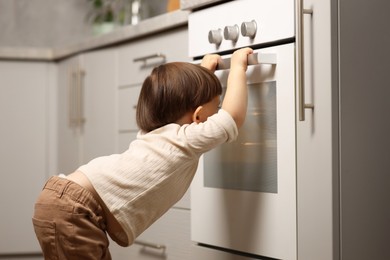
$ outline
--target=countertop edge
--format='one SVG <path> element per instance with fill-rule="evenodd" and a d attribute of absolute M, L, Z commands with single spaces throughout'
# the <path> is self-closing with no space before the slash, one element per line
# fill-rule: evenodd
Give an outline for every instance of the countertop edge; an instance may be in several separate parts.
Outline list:
<path fill-rule="evenodd" d="M 185 25 L 187 24 L 189 11 L 179 10 L 153 17 L 143 21 L 138 24 L 134 25 L 125 26 L 114 31 L 100 36 L 92 36 L 78 43 L 59 47 L 51 48 L 15 47 L 0 47 L 0 60 L 27 60 L 50 61 L 56 61 L 79 53 L 116 44 L 166 30 Z"/>
<path fill-rule="evenodd" d="M 54 60 L 53 49 L 49 48 L 44 48 L 24 47 L 0 47 L 0 60 L 28 60 L 49 61 Z"/>
<path fill-rule="evenodd" d="M 182 10 L 192 10 L 210 5 L 220 3 L 228 1 L 226 0 L 180 0 L 180 6 Z"/>

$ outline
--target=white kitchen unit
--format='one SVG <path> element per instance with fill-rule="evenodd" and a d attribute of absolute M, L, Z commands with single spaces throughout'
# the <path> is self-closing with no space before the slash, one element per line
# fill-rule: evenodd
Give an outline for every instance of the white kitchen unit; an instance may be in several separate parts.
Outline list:
<path fill-rule="evenodd" d="M 387 114 L 390 110 L 388 75 L 388 68 L 390 37 L 388 31 L 390 3 L 387 1 L 337 0 L 319 1 L 305 0 L 303 7 L 312 10 L 314 14 L 304 14 L 304 58 L 305 103 L 312 103 L 315 110 L 305 109 L 305 121 L 297 121 L 297 140 L 298 233 L 298 259 L 341 260 L 390 259 L 388 244 L 390 240 L 390 203 L 390 177 L 389 173 L 390 165 L 389 139 L 390 125 Z"/>
<path fill-rule="evenodd" d="M 55 170 L 56 162 L 55 150 L 56 136 L 56 69 L 54 64 L 45 62 L 9 61 L 0 61 L 0 116 L 1 120 L 0 135 L 0 157 L 2 172 L 2 180 L 0 184 L 1 195 L 0 200 L 0 259 L 7 259 L 7 255 L 13 259 L 29 259 L 35 255 L 37 260 L 41 254 L 39 245 L 36 239 L 31 220 L 33 213 L 33 205 L 46 179 L 51 171 Z"/>
<path fill-rule="evenodd" d="M 93 38 L 78 44 L 50 49 L 20 48 L 0 48 L 0 86 L 2 94 L 0 97 L 2 126 L 0 131 L 1 137 L 1 161 L 4 173 L 4 179 L 0 185 L 1 190 L 0 259 L 42 259 L 42 254 L 34 234 L 31 220 L 34 202 L 48 177 L 61 173 L 68 174 L 81 165 L 98 156 L 122 152 L 126 149 L 138 130 L 135 121 L 135 109 L 141 84 L 153 66 L 169 61 L 188 61 L 187 50 L 187 12 L 176 11 L 161 16 L 145 20 L 134 26 L 126 26 L 110 34 Z M 113 259 L 127 259 L 135 255 L 137 259 L 181 259 L 188 259 L 190 244 L 189 224 L 190 218 L 189 193 L 154 225 L 144 233 L 136 244 L 129 248 L 116 248 L 112 245 Z M 154 251 L 156 245 L 164 250 Z"/>
<path fill-rule="evenodd" d="M 122 152 L 128 148 L 130 142 L 135 138 L 138 131 L 135 114 L 138 97 L 143 81 L 150 73 L 154 67 L 167 62 L 180 61 L 188 61 L 187 28 L 183 27 L 167 31 L 124 44 L 117 47 L 118 67 L 117 77 L 118 123 L 117 133 L 118 137 L 118 152 Z M 182 199 L 178 202 L 160 219 L 136 239 L 136 243 L 128 248 L 122 248 L 115 244 L 115 242 L 111 242 L 110 248 L 113 259 L 136 259 L 140 260 L 159 259 L 179 260 L 188 259 L 191 245 L 190 234 L 190 195 L 188 191 Z"/>
<path fill-rule="evenodd" d="M 390 121 L 387 114 L 390 110 L 390 90 L 388 82 L 388 62 L 390 58 L 390 36 L 388 32 L 390 1 L 338 0 L 317 1 L 313 0 L 287 1 L 295 4 L 295 37 L 294 42 L 296 50 L 295 61 L 296 83 L 295 87 L 296 117 L 295 125 L 296 135 L 296 246 L 296 254 L 282 259 L 287 260 L 345 260 L 390 259 L 388 244 L 390 240 L 390 188 L 390 151 Z M 198 243 L 192 250 L 192 259 L 218 260 L 235 259 L 263 259 L 263 257 L 213 245 Z M 238 3 L 252 2 L 252 6 L 246 6 L 246 10 L 259 9 L 260 4 L 268 1 L 246 1 L 242 0 Z M 227 203 L 229 196 L 212 197 L 208 200 L 218 199 L 226 203 L 225 208 L 233 207 Z M 270 206 L 261 201 L 251 206 L 265 209 Z M 251 236 L 242 235 L 243 244 L 252 242 Z M 248 219 L 253 221 L 253 210 L 247 210 Z M 222 37 L 221 47 L 232 43 Z M 223 221 L 232 221 L 232 226 L 234 221 L 229 214 Z M 281 259 L 273 255 L 267 255 L 268 259 Z M 256 46 L 260 51 L 270 46 Z M 215 229 L 206 231 L 213 235 Z M 262 32 L 262 27 L 258 26 L 258 32 Z M 250 208 L 246 203 L 243 208 Z M 234 11 L 233 18 L 238 14 Z M 218 9 L 218 5 L 211 7 Z M 220 27 L 222 34 L 224 28 Z"/>
<path fill-rule="evenodd" d="M 64 60 L 59 63 L 59 73 L 58 77 L 59 93 L 59 112 L 58 129 L 59 133 L 58 144 L 58 164 L 59 172 L 66 174 L 73 172 L 78 167 L 96 157 L 111 154 L 116 151 L 116 84 L 115 80 L 116 70 L 116 58 L 114 49 L 105 49 L 86 53 Z"/>
<path fill-rule="evenodd" d="M 148 260 L 164 260 L 168 259 L 181 260 L 185 260 L 190 258 L 189 253 L 191 245 L 190 234 L 190 211 L 177 208 L 172 208 L 136 239 L 136 243 L 127 248 L 122 248 L 113 242 L 110 245 L 110 251 L 113 259 L 123 260 L 127 259 Z"/>
<path fill-rule="evenodd" d="M 140 39 L 139 40 L 130 42 L 122 46 L 117 47 L 118 63 L 117 81 L 118 119 L 118 127 L 117 131 L 118 137 L 118 152 L 122 152 L 128 148 L 130 141 L 134 139 L 139 129 L 136 123 L 136 119 L 135 115 L 139 92 L 144 81 L 154 67 L 167 62 L 180 61 L 189 61 L 188 55 L 187 34 L 187 27 L 183 27 L 172 30 L 166 31 L 162 33 Z M 175 206 L 190 209 L 189 192 L 185 197 Z"/>
<path fill-rule="evenodd" d="M 298 189 L 297 198 L 298 213 L 297 217 L 298 239 L 298 260 L 315 259 L 321 260 L 340 259 L 339 216 L 339 178 L 337 142 L 338 134 L 337 101 L 337 81 L 332 82 L 332 74 L 336 70 L 334 56 L 338 53 L 332 53 L 332 36 L 331 25 L 338 21 L 331 21 L 331 13 L 337 9 L 332 10 L 331 1 L 308 1 L 304 0 L 303 8 L 312 9 L 313 14 L 302 14 L 303 24 L 302 22 L 304 50 L 304 67 L 296 70 L 304 72 L 303 78 L 305 95 L 302 101 L 299 95 L 299 84 L 297 80 L 297 124 L 297 185 Z M 299 120 L 299 107 L 301 103 L 314 104 L 314 110 L 306 108 L 304 112 L 305 118 L 304 122 Z"/>

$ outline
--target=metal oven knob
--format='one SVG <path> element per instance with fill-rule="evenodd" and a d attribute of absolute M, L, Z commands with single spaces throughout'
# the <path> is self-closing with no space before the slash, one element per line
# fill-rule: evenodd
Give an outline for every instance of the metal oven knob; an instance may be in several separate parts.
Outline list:
<path fill-rule="evenodd" d="M 221 29 L 217 29 L 219 30 L 210 30 L 208 36 L 209 43 L 216 44 L 216 45 L 220 45 L 222 41 L 222 38 Z"/>
<path fill-rule="evenodd" d="M 255 36 L 257 31 L 257 24 L 255 20 L 253 20 L 249 22 L 243 22 L 241 25 L 241 32 L 242 36 L 252 38 L 252 40 Z"/>
<path fill-rule="evenodd" d="M 233 25 L 235 26 L 226 26 L 224 29 L 224 37 L 226 40 L 230 40 L 234 42 L 236 42 L 238 40 L 239 34 L 239 29 L 238 25 Z"/>

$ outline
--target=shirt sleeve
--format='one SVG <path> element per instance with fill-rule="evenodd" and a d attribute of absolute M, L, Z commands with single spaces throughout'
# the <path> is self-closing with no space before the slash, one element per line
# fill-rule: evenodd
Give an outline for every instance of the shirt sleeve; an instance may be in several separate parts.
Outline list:
<path fill-rule="evenodd" d="M 214 148 L 220 144 L 227 142 L 231 142 L 236 140 L 238 133 L 238 129 L 236 124 L 234 120 L 229 113 L 222 109 L 220 109 L 217 113 L 209 117 L 205 122 L 197 124 L 198 123 L 191 123 L 193 124 L 183 126 L 181 130 L 183 135 L 186 139 L 189 146 L 195 151 L 201 154 L 210 150 Z"/>

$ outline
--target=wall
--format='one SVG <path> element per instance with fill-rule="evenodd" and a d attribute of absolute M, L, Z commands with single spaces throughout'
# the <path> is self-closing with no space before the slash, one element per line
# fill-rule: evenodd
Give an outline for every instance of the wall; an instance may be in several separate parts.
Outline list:
<path fill-rule="evenodd" d="M 90 27 L 86 22 L 86 14 L 89 9 L 89 4 L 87 0 L 16 0 L 0 0 L 0 46 L 15 47 L 50 47 L 61 46 L 67 43 L 76 42 L 92 33 Z"/>
<path fill-rule="evenodd" d="M 93 35 L 92 26 L 86 17 L 91 10 L 91 4 L 89 0 L 0 0 L 0 47 L 57 47 L 79 42 L 87 37 Z M 147 16 L 151 17 L 166 12 L 167 0 L 144 0 L 141 2 L 147 6 Z M 126 2 L 131 0 L 122 0 Z"/>

